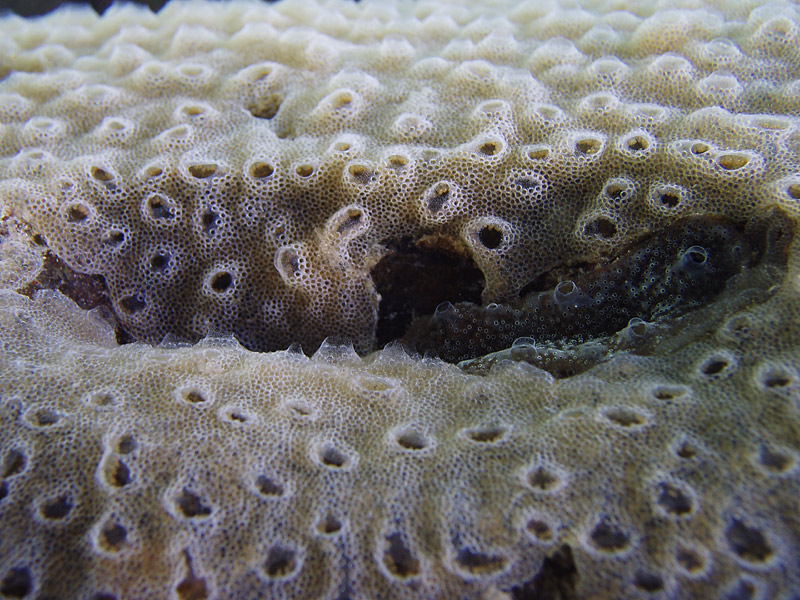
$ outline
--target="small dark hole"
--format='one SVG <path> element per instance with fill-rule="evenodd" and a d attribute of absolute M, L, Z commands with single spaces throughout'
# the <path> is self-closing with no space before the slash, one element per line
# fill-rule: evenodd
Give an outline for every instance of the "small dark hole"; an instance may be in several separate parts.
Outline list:
<path fill-rule="evenodd" d="M 103 241 L 107 244 L 113 247 L 118 246 L 124 242 L 125 236 L 123 232 L 118 230 L 109 230 L 103 238 Z"/>
<path fill-rule="evenodd" d="M 284 490 L 283 486 L 275 480 L 269 477 L 260 474 L 256 479 L 256 487 L 260 493 L 266 496 L 279 496 L 283 494 Z"/>
<path fill-rule="evenodd" d="M 101 168 L 94 166 L 90 168 L 90 175 L 98 181 L 103 182 L 107 182 L 113 180 L 113 175 Z"/>
<path fill-rule="evenodd" d="M 551 541 L 553 538 L 553 533 L 549 525 L 544 521 L 536 519 L 532 519 L 527 523 L 527 528 L 529 532 L 540 541 L 545 542 Z"/>
<path fill-rule="evenodd" d="M 528 476 L 528 483 L 534 488 L 540 491 L 548 491 L 557 487 L 561 479 L 554 473 L 542 466 L 539 466 L 532 471 Z"/>
<path fill-rule="evenodd" d="M 697 453 L 696 449 L 688 442 L 683 442 L 676 450 L 677 456 L 683 459 L 691 459 L 695 457 Z"/>
<path fill-rule="evenodd" d="M 114 595 L 109 593 L 97 593 L 97 594 L 92 595 L 91 600 L 118 600 L 117 596 Z"/>
<path fill-rule="evenodd" d="M 342 524 L 339 519 L 338 519 L 329 513 L 319 522 L 318 529 L 321 533 L 329 535 L 336 533 L 341 530 Z"/>
<path fill-rule="evenodd" d="M 274 93 L 262 98 L 259 98 L 248 107 L 249 112 L 255 117 L 263 119 L 272 119 L 277 113 L 280 108 L 282 101 L 282 97 L 279 95 Z"/>
<path fill-rule="evenodd" d="M 657 503 L 668 513 L 681 516 L 691 513 L 693 509 L 691 498 L 680 489 L 668 483 L 660 483 L 661 490 L 657 499 Z"/>
<path fill-rule="evenodd" d="M 151 268 L 156 271 L 164 271 L 168 266 L 171 258 L 169 253 L 163 252 L 158 252 L 151 256 L 150 261 Z"/>
<path fill-rule="evenodd" d="M 258 179 L 262 179 L 270 176 L 274 172 L 274 168 L 270 165 L 266 163 L 262 162 L 257 162 L 252 164 L 249 170 L 251 177 Z"/>
<path fill-rule="evenodd" d="M 670 193 L 662 193 L 659 197 L 660 202 L 665 206 L 669 208 L 675 208 L 679 204 L 680 200 L 680 196 Z"/>
<path fill-rule="evenodd" d="M 27 461 L 25 456 L 20 450 L 13 449 L 8 451 L 3 462 L 2 473 L 1 471 L 2 478 L 7 478 L 19 474 L 25 469 Z"/>
<path fill-rule="evenodd" d="M 157 219 L 166 219 L 164 220 L 172 219 L 174 215 L 167 202 L 155 195 L 148 200 L 148 208 L 151 216 Z"/>
<path fill-rule="evenodd" d="M 627 144 L 628 148 L 632 151 L 640 151 L 648 148 L 649 145 L 646 139 L 640 136 L 636 136 L 628 140 Z"/>
<path fill-rule="evenodd" d="M 471 573 L 476 574 L 492 573 L 500 570 L 505 566 L 506 560 L 499 556 L 495 556 L 473 551 L 468 548 L 463 548 L 456 553 L 456 561 L 462 567 Z"/>
<path fill-rule="evenodd" d="M 617 232 L 616 226 L 610 219 L 600 217 L 592 221 L 585 226 L 585 233 L 588 235 L 599 236 L 606 239 L 609 239 L 615 236 Z"/>
<path fill-rule="evenodd" d="M 146 306 L 145 302 L 138 296 L 127 296 L 120 299 L 119 306 L 124 313 L 130 316 L 134 315 L 144 309 Z"/>
<path fill-rule="evenodd" d="M 327 447 L 321 451 L 320 458 L 322 463 L 328 466 L 336 468 L 340 468 L 344 466 L 347 459 L 345 455 L 334 447 Z"/>
<path fill-rule="evenodd" d="M 39 409 L 34 412 L 32 416 L 32 420 L 34 424 L 41 427 L 45 427 L 53 425 L 58 422 L 59 418 L 57 413 L 48 409 Z"/>
<path fill-rule="evenodd" d="M 478 148 L 478 151 L 482 154 L 488 156 L 493 156 L 499 152 L 500 148 L 500 143 L 493 141 L 482 143 Z"/>
<path fill-rule="evenodd" d="M 725 370 L 729 366 L 729 362 L 723 359 L 716 358 L 712 358 L 707 361 L 702 365 L 701 370 L 704 375 L 711 376 L 719 374 Z"/>
<path fill-rule="evenodd" d="M 629 545 L 629 537 L 621 530 L 609 523 L 601 522 L 590 532 L 590 537 L 596 547 L 609 552 L 613 552 L 621 550 L 625 548 Z"/>
<path fill-rule="evenodd" d="M 652 395 L 659 400 L 669 400 L 686 397 L 688 393 L 687 389 L 681 386 L 677 386 L 661 385 L 662 386 L 657 386 L 652 389 Z"/>
<path fill-rule="evenodd" d="M 106 482 L 113 487 L 121 488 L 130 483 L 131 479 L 130 470 L 125 463 L 118 459 L 114 460 L 112 459 L 106 468 Z"/>
<path fill-rule="evenodd" d="M 229 420 L 244 423 L 248 421 L 248 417 L 242 413 L 234 411 L 228 414 Z"/>
<path fill-rule="evenodd" d="M 185 487 L 182 492 L 175 501 L 182 514 L 188 518 L 199 517 L 204 517 L 210 515 L 212 511 L 210 507 L 203 504 L 199 496 L 191 492 Z"/>
<path fill-rule="evenodd" d="M 211 235 L 215 232 L 219 224 L 219 214 L 211 210 L 207 210 L 202 214 L 201 219 L 202 228 L 204 233 Z"/>
<path fill-rule="evenodd" d="M 40 513 L 44 518 L 52 520 L 57 520 L 65 518 L 74 506 L 67 494 L 62 494 L 56 498 L 43 503 L 40 509 Z"/>
<path fill-rule="evenodd" d="M 102 538 L 102 545 L 108 550 L 116 552 L 121 550 L 127 539 L 127 532 L 126 528 L 119 524 L 110 524 L 103 528 L 101 532 Z"/>
<path fill-rule="evenodd" d="M 663 579 L 658 575 L 651 573 L 642 571 L 638 571 L 634 578 L 634 584 L 637 588 L 649 593 L 653 593 L 663 589 L 664 585 Z"/>
<path fill-rule="evenodd" d="M 621 199 L 628 187 L 613 184 L 606 187 L 606 194 L 611 198 L 615 200 Z"/>
<path fill-rule="evenodd" d="M 69 207 L 67 213 L 68 221 L 72 223 L 79 223 L 85 221 L 89 215 L 89 211 L 87 207 L 79 204 L 76 204 Z"/>
<path fill-rule="evenodd" d="M 297 567 L 295 552 L 291 549 L 278 546 L 273 546 L 269 551 L 264 566 L 264 570 L 269 577 L 276 578 L 284 577 L 291 574 Z"/>
<path fill-rule="evenodd" d="M 758 459 L 761 465 L 770 470 L 778 473 L 787 471 L 792 465 L 792 458 L 788 455 L 781 452 L 772 450 L 764 446 L 761 446 Z"/>
<path fill-rule="evenodd" d="M 700 571 L 704 568 L 704 562 L 702 556 L 696 551 L 686 548 L 679 548 L 676 553 L 676 560 L 683 568 L 683 569 L 689 573 L 696 573 Z"/>
<path fill-rule="evenodd" d="M 117 452 L 121 454 L 129 454 L 137 449 L 138 444 L 134 437 L 129 434 L 125 434 L 118 439 L 117 444 Z"/>
<path fill-rule="evenodd" d="M 183 394 L 183 397 L 186 401 L 194 404 L 199 403 L 206 402 L 207 399 L 205 397 L 200 391 L 194 390 L 189 390 Z"/>
<path fill-rule="evenodd" d="M 623 408 L 609 409 L 605 414 L 606 418 L 614 423 L 623 427 L 630 427 L 645 424 L 645 418 L 637 412 Z"/>
<path fill-rule="evenodd" d="M 467 436 L 473 441 L 481 443 L 491 443 L 497 441 L 504 436 L 506 431 L 505 428 L 499 427 L 488 427 L 488 428 L 472 430 L 467 433 Z"/>
<path fill-rule="evenodd" d="M 387 546 L 384 551 L 383 560 L 384 564 L 390 573 L 398 577 L 403 578 L 412 577 L 420 573 L 420 566 L 418 562 L 404 542 L 400 533 L 394 533 L 386 537 Z"/>
<path fill-rule="evenodd" d="M 503 237 L 503 231 L 494 226 L 486 226 L 479 231 L 478 238 L 482 245 L 488 249 L 495 249 L 501 245 Z"/>
<path fill-rule="evenodd" d="M 0 583 L 0 595 L 11 598 L 23 598 L 30 593 L 32 585 L 32 578 L 29 569 L 24 567 L 15 567 L 8 571 Z"/>
<path fill-rule="evenodd" d="M 397 437 L 397 443 L 404 448 L 412 450 L 420 450 L 426 448 L 429 444 L 428 440 L 421 433 L 411 430 L 413 431 L 406 431 Z"/>
<path fill-rule="evenodd" d="M 432 213 L 438 213 L 444 206 L 450 195 L 450 188 L 448 184 L 441 182 L 434 187 L 433 192 L 426 200 L 428 210 Z"/>
<path fill-rule="evenodd" d="M 370 183 L 373 179 L 374 175 L 368 168 L 362 165 L 350 165 L 348 168 L 348 174 L 357 182 L 363 185 Z"/>
<path fill-rule="evenodd" d="M 213 275 L 210 283 L 212 290 L 218 293 L 224 293 L 233 285 L 233 278 L 231 274 L 227 272 L 220 272 Z"/>
<path fill-rule="evenodd" d="M 7 497 L 9 492 L 8 485 L 5 481 L 0 481 L 0 501 L 1 501 L 6 497 Z"/>
<path fill-rule="evenodd" d="M 200 179 L 204 179 L 212 177 L 216 173 L 217 169 L 217 165 L 210 163 L 203 164 L 191 165 L 188 168 L 189 173 L 195 178 Z"/>
<path fill-rule="evenodd" d="M 353 209 L 348 212 L 345 219 L 340 223 L 336 230 L 340 234 L 344 233 L 344 232 L 357 226 L 361 222 L 362 218 L 362 214 L 360 210 Z"/>
<path fill-rule="evenodd" d="M 792 377 L 787 374 L 778 372 L 771 372 L 763 380 L 764 385 L 768 388 L 780 388 L 788 386 L 792 383 Z"/>
<path fill-rule="evenodd" d="M 599 140 L 591 138 L 587 138 L 576 141 L 576 147 L 579 153 L 587 155 L 591 155 L 596 153 L 600 150 L 601 146 L 601 142 Z"/>
<path fill-rule="evenodd" d="M 729 545 L 732 551 L 736 553 L 742 559 L 752 563 L 758 563 L 767 561 L 774 553 L 762 531 L 755 527 L 750 527 L 742 521 L 738 519 L 733 519 L 731 525 L 726 529 L 725 534 Z"/>

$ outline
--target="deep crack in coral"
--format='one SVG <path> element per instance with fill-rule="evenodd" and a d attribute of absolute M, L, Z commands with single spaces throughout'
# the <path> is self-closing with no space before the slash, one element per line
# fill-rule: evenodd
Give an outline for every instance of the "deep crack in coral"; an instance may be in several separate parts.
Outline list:
<path fill-rule="evenodd" d="M 13 598 L 344 599 L 792 598 L 800 586 L 800 345 L 800 252 L 796 235 L 800 195 L 800 16 L 793 2 L 629 2 L 311 1 L 205 3 L 173 3 L 157 15 L 130 6 L 112 8 L 101 18 L 86 10 L 63 10 L 40 20 L 0 18 L 0 596 Z"/>

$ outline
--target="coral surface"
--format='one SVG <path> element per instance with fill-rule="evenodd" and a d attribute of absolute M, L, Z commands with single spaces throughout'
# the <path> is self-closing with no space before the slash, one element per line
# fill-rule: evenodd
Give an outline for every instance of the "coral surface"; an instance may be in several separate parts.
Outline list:
<path fill-rule="evenodd" d="M 307 1 L 211 3 L 199 0 L 169 4 L 158 16 L 132 6 L 114 7 L 101 17 L 82 9 L 61 10 L 42 19 L 0 18 L 0 598 L 173 599 L 372 598 L 491 599 L 669 598 L 796 599 L 800 582 L 800 241 L 800 9 L 792 2 L 636 2 Z"/>

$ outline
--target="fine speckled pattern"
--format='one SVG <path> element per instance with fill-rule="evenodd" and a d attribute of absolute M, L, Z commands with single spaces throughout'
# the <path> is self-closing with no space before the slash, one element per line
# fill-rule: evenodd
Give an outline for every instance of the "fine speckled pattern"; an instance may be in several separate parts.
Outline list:
<path fill-rule="evenodd" d="M 800 16 L 796 2 L 667 0 L 645 1 L 298 0 L 217 3 L 173 2 L 157 14 L 133 6 L 113 7 L 101 18 L 87 9 L 61 10 L 41 19 L 0 19 L 0 598 L 107 600 L 404 599 L 796 599 L 800 583 L 800 245 Z M 451 329 L 426 325 L 455 317 Z"/>

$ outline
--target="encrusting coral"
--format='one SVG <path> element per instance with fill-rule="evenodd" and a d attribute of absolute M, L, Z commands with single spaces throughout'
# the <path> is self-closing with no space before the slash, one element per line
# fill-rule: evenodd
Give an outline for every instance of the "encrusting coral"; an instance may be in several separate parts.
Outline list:
<path fill-rule="evenodd" d="M 8 16 L 0 20 L 0 598 L 136 599 L 375 598 L 668 598 L 793 599 L 800 588 L 800 252 L 796 238 L 800 203 L 800 10 L 791 2 L 635 2 L 308 1 L 207 3 L 171 3 L 158 16 L 128 5 L 99 16 L 78 8 L 31 20 Z"/>

